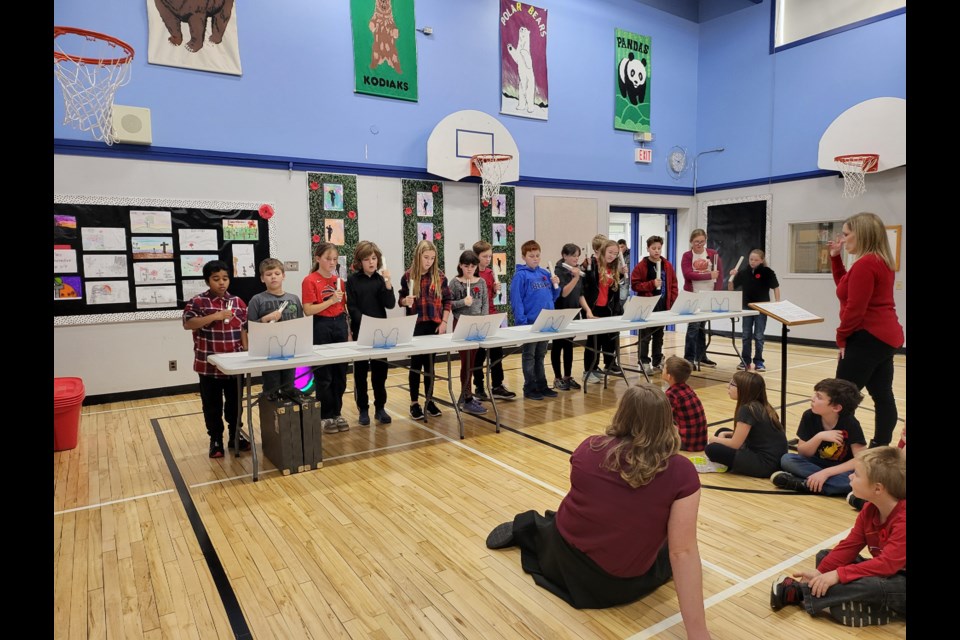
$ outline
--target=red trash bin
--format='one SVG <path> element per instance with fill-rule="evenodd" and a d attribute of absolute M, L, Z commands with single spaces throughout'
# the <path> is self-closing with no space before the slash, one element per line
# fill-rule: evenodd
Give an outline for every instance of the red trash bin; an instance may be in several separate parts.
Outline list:
<path fill-rule="evenodd" d="M 72 449 L 77 446 L 82 404 L 85 397 L 85 389 L 81 378 L 72 377 L 54 378 L 54 451 L 60 451 Z"/>

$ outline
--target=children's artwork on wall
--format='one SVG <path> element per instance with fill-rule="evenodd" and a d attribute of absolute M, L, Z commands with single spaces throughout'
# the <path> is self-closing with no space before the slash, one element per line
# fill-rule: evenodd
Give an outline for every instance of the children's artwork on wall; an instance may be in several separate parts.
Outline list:
<path fill-rule="evenodd" d="M 174 284 L 176 280 L 175 275 L 174 262 L 171 261 L 167 262 L 154 262 L 134 263 L 134 281 L 136 285 L 151 284 Z M 87 271 L 89 277 L 89 271 Z"/>
<path fill-rule="evenodd" d="M 201 279 L 183 279 L 181 282 L 181 287 L 183 296 L 182 301 L 188 301 L 194 297 L 203 293 L 209 289 L 209 287 L 205 280 Z"/>
<path fill-rule="evenodd" d="M 506 195 L 501 193 L 495 196 L 492 201 L 492 217 L 498 217 L 502 218 L 507 216 L 507 208 Z"/>
<path fill-rule="evenodd" d="M 82 247 L 84 251 L 126 251 L 127 247 L 125 230 L 121 228 L 89 227 L 81 229 L 82 243 Z"/>
<path fill-rule="evenodd" d="M 76 251 L 71 249 L 54 249 L 53 264 L 53 273 L 78 273 Z"/>
<path fill-rule="evenodd" d="M 131 248 L 134 260 L 153 259 L 174 259 L 172 238 L 169 236 L 135 236 L 131 238 Z"/>
<path fill-rule="evenodd" d="M 146 0 L 148 23 L 148 63 L 153 64 L 187 68 L 233 75 L 242 75 L 235 0 Z"/>
<path fill-rule="evenodd" d="M 77 226 L 76 217 L 68 215 L 54 215 L 54 232 L 53 236 L 55 240 L 71 239 L 76 238 Z"/>
<path fill-rule="evenodd" d="M 417 101 L 417 57 L 414 12 L 414 0 L 350 0 L 350 8 L 353 38 L 355 92 L 411 101 Z"/>
<path fill-rule="evenodd" d="M 507 225 L 504 223 L 494 223 L 492 226 L 492 234 L 493 240 L 491 244 L 496 247 L 499 246 L 506 246 L 507 242 Z"/>
<path fill-rule="evenodd" d="M 218 254 L 193 254 L 189 255 L 180 255 L 181 277 L 185 278 L 192 277 L 202 277 L 202 268 L 208 262 L 219 259 Z"/>
<path fill-rule="evenodd" d="M 615 110 L 614 129 L 638 132 L 650 132 L 650 102 L 651 38 L 626 31 L 615 29 L 615 60 L 616 88 L 614 99 Z"/>
<path fill-rule="evenodd" d="M 125 304 L 130 302 L 129 285 L 128 281 L 124 280 L 113 280 L 109 281 L 94 281 L 86 283 L 87 305 Z"/>
<path fill-rule="evenodd" d="M 65 301 L 82 299 L 82 289 L 81 278 L 78 276 L 55 276 L 54 281 L 53 294 L 54 300 L 63 300 Z"/>
<path fill-rule="evenodd" d="M 501 75 L 501 113 L 511 115 L 546 120 L 549 107 L 547 73 L 547 10 L 525 3 L 508 0 L 500 0 L 500 12 L 498 16 L 500 35 Z"/>
<path fill-rule="evenodd" d="M 324 221 L 324 232 L 325 234 L 324 241 L 329 242 L 338 246 L 343 246 L 345 243 L 345 238 L 344 219 L 326 218 Z"/>
<path fill-rule="evenodd" d="M 432 192 L 417 192 L 416 199 L 416 207 L 417 215 L 423 217 L 433 217 L 433 196 Z"/>
<path fill-rule="evenodd" d="M 506 303 L 506 291 L 509 287 L 516 267 L 514 256 L 516 255 L 515 238 L 515 205 L 516 197 L 515 187 L 501 185 L 499 194 L 486 203 L 479 198 L 481 239 L 489 243 L 495 247 L 490 266 L 496 279 L 500 283 L 502 295 L 495 297 L 494 302 L 495 311 L 499 313 L 507 313 L 509 321 L 513 323 L 512 310 Z M 494 231 L 498 225 L 501 233 L 499 239 Z M 495 215 L 498 207 L 502 215 Z"/>
<path fill-rule="evenodd" d="M 232 259 L 233 269 L 232 278 L 247 278 L 258 277 L 258 273 L 255 266 L 254 245 L 250 244 L 232 244 L 232 250 L 233 254 Z"/>
<path fill-rule="evenodd" d="M 130 210 L 130 227 L 131 233 L 138 234 L 172 234 L 171 217 L 170 211 L 146 211 Z"/>
<path fill-rule="evenodd" d="M 325 211 L 343 211 L 344 207 L 343 192 L 343 184 L 323 184 L 323 191 L 322 206 Z"/>
<path fill-rule="evenodd" d="M 438 181 L 410 180 L 402 179 L 402 223 L 404 248 L 403 261 L 404 270 L 410 266 L 417 244 L 424 240 L 433 242 L 437 250 L 437 264 L 443 266 L 444 260 L 443 185 Z M 425 202 L 430 213 L 428 217 L 429 222 L 421 222 Z M 424 193 L 430 195 L 429 199 L 422 197 Z"/>
<path fill-rule="evenodd" d="M 217 240 L 217 233 L 215 229 L 178 229 L 179 239 L 179 251 L 217 251 L 219 247 Z"/>
<path fill-rule="evenodd" d="M 223 241 L 257 241 L 259 238 L 259 230 L 257 220 L 237 220 L 231 219 L 222 221 L 223 229 Z"/>
<path fill-rule="evenodd" d="M 416 238 L 417 242 L 424 241 L 424 240 L 431 241 L 433 240 L 433 223 L 417 222 L 417 236 Z"/>
<path fill-rule="evenodd" d="M 176 291 L 176 286 L 143 286 L 135 288 L 136 299 L 137 308 L 144 309 L 170 307 L 176 306 L 177 302 Z"/>
<path fill-rule="evenodd" d="M 498 253 L 494 252 L 492 256 L 491 264 L 491 268 L 494 272 L 495 277 L 507 277 L 507 254 L 503 252 Z"/>
<path fill-rule="evenodd" d="M 127 256 L 123 254 L 91 254 L 83 256 L 84 273 L 87 278 L 126 278 L 128 274 Z"/>
<path fill-rule="evenodd" d="M 494 299 L 494 304 L 496 308 L 504 307 L 508 304 L 507 293 L 508 287 L 502 285 L 499 292 L 495 294 Z"/>

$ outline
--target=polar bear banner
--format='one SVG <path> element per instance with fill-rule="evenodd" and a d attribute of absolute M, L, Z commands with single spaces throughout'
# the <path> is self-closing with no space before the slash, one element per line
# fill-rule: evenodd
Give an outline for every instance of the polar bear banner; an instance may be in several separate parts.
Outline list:
<path fill-rule="evenodd" d="M 505 0 L 500 0 L 501 80 L 501 113 L 537 119 L 547 120 L 549 102 L 548 97 L 546 51 L 547 33 L 547 11 L 529 4 Z"/>

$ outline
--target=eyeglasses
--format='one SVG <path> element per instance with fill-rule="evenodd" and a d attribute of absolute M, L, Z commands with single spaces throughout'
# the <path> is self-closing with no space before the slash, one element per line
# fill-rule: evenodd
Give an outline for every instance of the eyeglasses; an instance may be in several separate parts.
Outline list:
<path fill-rule="evenodd" d="M 691 244 L 698 245 L 704 245 L 706 242 L 706 240 L 695 240 L 691 242 L 693 243 Z"/>

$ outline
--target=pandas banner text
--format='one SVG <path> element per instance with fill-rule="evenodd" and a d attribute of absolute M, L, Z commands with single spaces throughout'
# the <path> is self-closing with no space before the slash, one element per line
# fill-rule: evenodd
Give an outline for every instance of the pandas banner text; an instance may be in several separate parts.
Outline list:
<path fill-rule="evenodd" d="M 615 129 L 638 132 L 650 132 L 650 101 L 651 37 L 615 29 L 615 114 L 614 125 Z"/>

